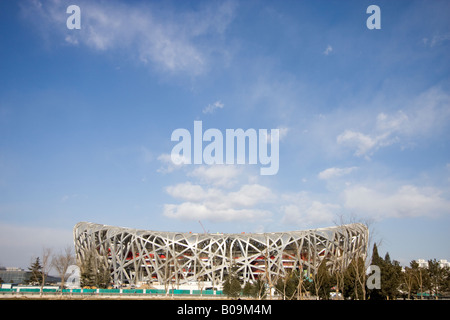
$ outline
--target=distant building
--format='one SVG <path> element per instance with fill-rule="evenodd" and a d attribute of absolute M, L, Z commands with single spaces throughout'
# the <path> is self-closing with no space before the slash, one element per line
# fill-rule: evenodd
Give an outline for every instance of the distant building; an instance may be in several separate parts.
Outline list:
<path fill-rule="evenodd" d="M 7 283 L 20 284 L 25 283 L 30 279 L 31 273 L 30 271 L 26 271 L 20 268 L 14 267 L 0 267 L 0 279 L 1 279 L 3 283 Z"/>
<path fill-rule="evenodd" d="M 419 267 L 424 268 L 428 268 L 428 261 L 423 259 L 417 259 L 416 262 L 418 263 Z M 450 267 L 450 262 L 449 262 L 445 259 L 440 259 L 439 262 L 439 266 L 442 268 L 446 267 Z"/>
<path fill-rule="evenodd" d="M 419 267 L 422 268 L 428 268 L 428 261 L 423 259 L 419 259 L 415 261 L 417 262 Z"/>
<path fill-rule="evenodd" d="M 441 268 L 448 267 L 450 267 L 450 262 L 446 261 L 448 260 L 442 259 L 440 261 L 439 259 L 439 264 Z"/>
<path fill-rule="evenodd" d="M 26 284 L 31 276 L 31 271 L 27 271 L 21 268 L 13 267 L 0 267 L 0 278 L 2 283 L 9 284 Z M 56 283 L 62 280 L 58 277 L 47 275 L 46 279 L 46 283 Z"/>

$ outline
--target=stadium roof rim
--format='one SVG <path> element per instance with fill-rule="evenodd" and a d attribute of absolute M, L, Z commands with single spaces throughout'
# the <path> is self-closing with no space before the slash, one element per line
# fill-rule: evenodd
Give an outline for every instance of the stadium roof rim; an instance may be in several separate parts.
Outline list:
<path fill-rule="evenodd" d="M 362 223 L 354 223 L 338 225 L 327 227 L 315 228 L 300 230 L 285 231 L 273 232 L 253 232 L 231 233 L 218 233 L 187 232 L 167 231 L 148 230 L 135 228 L 115 226 L 102 224 L 91 222 L 86 222 L 83 221 L 78 223 L 74 226 L 74 230 L 85 229 L 89 228 L 92 229 L 114 229 L 118 230 L 127 231 L 131 233 L 150 233 L 162 235 L 183 235 L 216 236 L 237 236 L 250 235 L 254 236 L 261 235 L 261 236 L 268 235 L 274 235 L 303 233 L 320 232 L 333 231 L 338 230 L 343 228 L 346 229 L 361 229 L 366 230 L 368 229 L 366 225 Z"/>

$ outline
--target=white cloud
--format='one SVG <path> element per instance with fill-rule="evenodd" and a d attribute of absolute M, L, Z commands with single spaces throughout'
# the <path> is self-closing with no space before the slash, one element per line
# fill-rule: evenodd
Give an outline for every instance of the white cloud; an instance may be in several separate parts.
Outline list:
<path fill-rule="evenodd" d="M 365 155 L 377 145 L 377 138 L 366 135 L 362 133 L 350 130 L 346 130 L 337 137 L 337 144 L 347 145 L 351 147 L 356 149 L 355 155 L 360 156 Z"/>
<path fill-rule="evenodd" d="M 373 133 L 369 134 L 364 134 L 360 132 L 356 132 L 351 130 L 346 130 L 338 136 L 336 140 L 338 144 L 349 146 L 357 150 L 353 153 L 357 156 L 364 156 L 368 157 L 381 147 L 385 147 L 393 144 L 399 142 L 400 139 L 398 135 L 402 133 L 405 129 L 406 122 L 408 121 L 408 117 L 400 110 L 395 116 L 389 116 L 384 113 L 378 114 L 376 118 L 375 129 Z"/>
<path fill-rule="evenodd" d="M 387 133 L 396 132 L 401 132 L 404 127 L 407 123 L 409 119 L 407 115 L 400 109 L 396 114 L 392 115 L 388 115 L 384 113 L 378 113 L 376 120 L 376 129 L 381 132 Z"/>
<path fill-rule="evenodd" d="M 441 193 L 438 189 L 426 187 L 418 187 L 414 185 L 403 185 L 393 190 L 386 185 L 381 186 L 377 188 L 360 185 L 355 185 L 344 190 L 343 195 L 344 207 L 362 215 L 378 219 L 393 218 L 418 217 L 432 217 L 450 213 L 450 201 L 442 197 Z"/>
<path fill-rule="evenodd" d="M 345 188 L 339 193 L 335 195 L 321 195 L 303 191 L 298 193 L 281 195 L 279 203 L 282 215 L 281 222 L 294 228 L 316 227 L 320 225 L 332 225 L 340 214 L 353 214 L 362 219 L 369 218 L 378 221 L 395 218 L 415 218 L 419 217 L 434 218 L 450 215 L 450 201 L 445 198 L 441 190 L 433 187 L 422 187 L 411 184 L 407 184 L 396 186 L 397 182 L 372 183 L 368 186 L 363 184 L 351 185 Z"/>
<path fill-rule="evenodd" d="M 238 191 L 234 192 L 230 192 L 228 195 L 228 202 L 233 205 L 236 206 L 250 207 L 258 205 L 260 203 L 267 203 L 273 201 L 274 197 L 271 190 L 264 186 L 257 184 L 253 184 L 249 185 L 243 185 Z"/>
<path fill-rule="evenodd" d="M 244 221 L 256 221 L 267 218 L 271 214 L 268 211 L 255 209 L 238 209 L 227 207 L 222 208 L 219 206 L 215 207 L 211 207 L 204 204 L 185 202 L 179 205 L 167 204 L 164 207 L 164 215 L 171 218 L 186 220 L 209 220 L 215 222 Z"/>
<path fill-rule="evenodd" d="M 171 186 L 166 188 L 167 193 L 173 197 L 179 199 L 192 202 L 209 201 L 214 201 L 219 199 L 223 197 L 223 193 L 219 189 L 211 188 L 205 191 L 205 190 L 202 186 L 193 184 L 190 182 L 186 182 Z"/>
<path fill-rule="evenodd" d="M 162 165 L 158 170 L 157 168 L 157 172 L 164 173 L 170 173 L 174 171 L 183 167 L 190 159 L 188 159 L 178 154 L 170 155 L 172 154 L 162 154 L 157 158 L 162 164 Z M 177 160 L 176 162 L 172 161 L 172 156 L 178 159 Z"/>
<path fill-rule="evenodd" d="M 327 180 L 330 179 L 348 174 L 357 169 L 357 167 L 341 168 L 331 167 L 333 168 L 330 168 L 326 169 L 319 173 L 318 178 L 319 176 L 319 179 Z"/>
<path fill-rule="evenodd" d="M 210 43 L 208 46 L 199 44 L 198 38 L 212 36 L 211 39 L 215 39 L 226 31 L 227 27 L 233 19 L 235 6 L 234 2 L 229 1 L 205 5 L 196 12 L 178 12 L 170 14 L 162 9 L 153 8 L 151 3 L 129 4 L 112 1 L 105 2 L 78 1 L 77 5 L 81 8 L 81 30 L 68 30 L 65 23 L 68 16 L 65 12 L 67 4 L 59 1 L 51 1 L 41 2 L 36 0 L 22 7 L 22 12 L 29 17 L 28 22 L 38 20 L 42 35 L 48 38 L 54 34 L 58 35 L 70 45 L 82 45 L 99 52 L 110 50 L 119 50 L 144 63 L 151 63 L 155 67 L 161 68 L 166 71 L 179 72 L 188 72 L 192 74 L 200 74 L 206 70 L 212 52 L 226 51 L 225 47 L 218 49 L 219 42 Z"/>
<path fill-rule="evenodd" d="M 189 181 L 166 187 L 166 192 L 176 201 L 164 205 L 164 215 L 169 218 L 187 220 L 207 220 L 215 222 L 246 222 L 273 223 L 273 219 L 276 214 L 281 214 L 277 221 L 292 229 L 297 229 L 322 226 L 333 224 L 337 221 L 338 214 L 354 214 L 359 217 L 380 220 L 395 218 L 424 217 L 442 216 L 450 213 L 450 203 L 438 188 L 430 187 L 423 187 L 412 184 L 402 184 L 396 181 L 371 182 L 346 184 L 334 193 L 316 194 L 304 191 L 293 193 L 278 193 L 271 188 L 258 183 L 247 183 L 241 184 L 237 179 L 235 184 L 228 185 L 229 177 L 232 180 L 238 176 L 246 176 L 241 172 L 233 169 L 226 173 L 207 168 L 199 167 L 194 170 L 195 174 L 189 173 L 190 176 L 201 180 L 203 184 L 194 183 Z M 352 173 L 360 167 L 349 167 L 341 168 L 333 167 L 322 171 L 318 175 L 320 179 L 329 180 Z M 224 181 L 214 184 L 215 177 L 220 180 L 221 175 L 225 177 Z"/>
<path fill-rule="evenodd" d="M 231 187 L 237 183 L 238 179 L 242 173 L 242 169 L 237 166 L 231 165 L 211 165 L 209 166 L 200 166 L 195 168 L 192 172 L 188 173 L 188 176 L 191 176 L 199 180 L 201 183 L 224 187 Z"/>
<path fill-rule="evenodd" d="M 281 127 L 277 128 L 279 129 L 279 139 L 282 140 L 289 134 L 287 133 L 291 130 L 287 127 Z"/>
<path fill-rule="evenodd" d="M 432 39 L 427 38 L 423 38 L 422 40 L 424 45 L 427 46 L 432 47 L 430 48 L 437 46 L 435 45 L 440 45 L 445 42 L 450 40 L 450 34 L 442 34 L 440 35 L 435 35 L 430 38 Z"/>
<path fill-rule="evenodd" d="M 284 140 L 287 136 L 289 131 L 290 131 L 290 128 L 286 127 L 279 127 L 273 129 L 278 129 L 279 137 L 278 135 L 279 141 L 280 141 Z M 272 140 L 271 135 L 271 129 L 266 130 L 268 131 L 261 131 L 261 136 L 260 136 L 262 140 L 266 142 L 267 144 L 271 144 Z"/>
<path fill-rule="evenodd" d="M 259 218 L 266 218 L 271 215 L 267 210 L 259 209 L 259 204 L 266 204 L 273 201 L 274 197 L 270 189 L 257 184 L 243 185 L 239 190 L 227 192 L 221 189 L 212 187 L 204 187 L 187 182 L 165 188 L 167 193 L 173 197 L 183 201 L 181 204 L 166 204 L 164 207 L 164 215 L 171 218 L 176 218 L 192 220 L 204 219 L 214 221 L 237 221 L 252 220 L 256 221 Z"/>
<path fill-rule="evenodd" d="M 373 129 L 367 129 L 368 133 L 364 133 L 356 130 L 347 129 L 336 137 L 337 144 L 349 147 L 355 150 L 354 155 L 368 158 L 376 151 L 380 148 L 399 143 L 403 145 L 415 144 L 417 140 L 423 137 L 429 137 L 434 135 L 444 128 L 450 117 L 450 96 L 439 88 L 432 88 L 404 103 L 406 107 L 394 113 L 379 112 L 373 122 Z"/>
<path fill-rule="evenodd" d="M 203 109 L 202 111 L 204 114 L 208 114 L 208 113 L 212 114 L 216 109 L 222 109 L 224 106 L 223 102 L 217 101 L 212 104 L 210 104 Z"/>
<path fill-rule="evenodd" d="M 329 55 L 333 50 L 332 46 L 330 45 L 329 44 L 323 53 L 325 55 Z"/>
<path fill-rule="evenodd" d="M 340 205 L 326 202 L 317 199 L 317 196 L 314 196 L 306 192 L 298 192 L 300 193 L 289 195 L 285 195 L 283 204 L 281 207 L 281 211 L 283 215 L 282 220 L 283 224 L 292 226 L 294 228 L 305 228 L 314 227 L 321 224 L 332 224 L 335 218 L 336 213 L 340 209 Z"/>

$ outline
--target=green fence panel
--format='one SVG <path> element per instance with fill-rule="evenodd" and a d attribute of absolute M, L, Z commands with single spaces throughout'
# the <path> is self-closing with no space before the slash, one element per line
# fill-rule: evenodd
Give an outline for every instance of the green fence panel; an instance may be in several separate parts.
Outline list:
<path fill-rule="evenodd" d="M 141 289 L 124 289 L 121 291 L 125 294 L 129 294 L 138 293 L 142 294 L 143 292 L 143 290 Z"/>
<path fill-rule="evenodd" d="M 35 293 L 39 293 L 40 291 L 40 289 L 38 288 L 20 288 L 20 292 Z"/>
<path fill-rule="evenodd" d="M 195 295 L 202 295 L 200 294 L 207 295 L 214 295 L 214 290 L 192 290 L 192 294 Z M 218 294 L 218 292 L 222 293 L 222 291 L 216 291 L 216 294 Z"/>
<path fill-rule="evenodd" d="M 99 289 L 99 293 L 102 294 L 118 294 L 120 293 L 120 289 Z"/>
<path fill-rule="evenodd" d="M 65 289 L 59 290 L 55 288 L 44 288 L 43 291 L 45 293 L 57 293 L 61 292 L 64 294 L 97 294 L 97 293 L 105 295 L 109 294 L 113 295 L 126 294 L 130 295 L 135 294 L 149 294 L 166 295 L 166 291 L 163 289 L 96 289 Z M 198 290 L 176 289 L 169 289 L 169 294 L 180 295 L 217 295 L 222 296 L 224 295 L 223 291 L 205 290 Z M 0 288 L 0 293 L 13 293 L 18 291 L 22 293 L 41 293 L 39 288 L 23 288 Z"/>
<path fill-rule="evenodd" d="M 166 292 L 165 290 L 161 289 L 147 289 L 146 292 L 152 294 L 165 294 Z"/>
<path fill-rule="evenodd" d="M 200 295 L 201 294 L 201 290 L 192 290 L 192 294 L 195 295 Z"/>
<path fill-rule="evenodd" d="M 81 292 L 86 293 L 96 293 L 97 289 L 82 289 L 83 291 Z"/>
<path fill-rule="evenodd" d="M 170 289 L 169 292 L 170 294 L 174 293 L 172 294 L 190 294 L 190 290 L 173 289 Z"/>
<path fill-rule="evenodd" d="M 208 295 L 213 295 L 214 294 L 214 290 L 205 290 L 204 289 L 203 294 Z"/>

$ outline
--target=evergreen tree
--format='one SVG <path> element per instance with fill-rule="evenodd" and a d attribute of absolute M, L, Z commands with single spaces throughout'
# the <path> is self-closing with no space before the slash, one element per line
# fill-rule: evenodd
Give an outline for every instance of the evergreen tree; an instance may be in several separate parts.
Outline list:
<path fill-rule="evenodd" d="M 381 269 L 382 293 L 386 299 L 396 299 L 399 294 L 399 289 L 401 282 L 402 273 L 402 269 L 398 261 L 391 261 L 389 254 L 387 252 L 384 261 L 384 267 L 385 268 Z"/>
<path fill-rule="evenodd" d="M 109 270 L 109 266 L 107 258 L 98 254 L 95 251 L 91 250 L 85 253 L 86 255 L 81 266 L 80 283 L 82 287 L 86 287 L 107 288 L 111 281 L 111 275 Z"/>
<path fill-rule="evenodd" d="M 399 289 L 401 285 L 402 273 L 402 269 L 398 261 L 392 261 L 388 252 L 386 254 L 384 259 L 380 257 L 375 243 L 374 245 L 371 265 L 376 265 L 380 268 L 381 278 L 381 289 L 373 289 L 369 291 L 369 295 L 370 299 L 375 300 L 384 299 L 396 299 L 399 294 Z"/>
<path fill-rule="evenodd" d="M 255 282 L 251 283 L 252 282 L 247 282 L 244 287 L 243 291 L 243 295 L 255 298 L 256 299 L 265 299 L 265 298 L 267 294 L 267 290 L 266 283 L 260 279 L 257 279 Z"/>
<path fill-rule="evenodd" d="M 450 291 L 450 267 L 447 266 L 443 268 L 443 278 L 441 284 L 441 292 L 444 292 L 448 294 Z"/>
<path fill-rule="evenodd" d="M 251 282 L 246 282 L 245 284 L 242 292 L 244 296 L 250 297 L 254 296 L 254 287 Z"/>
<path fill-rule="evenodd" d="M 296 270 L 287 273 L 284 277 L 280 277 L 275 285 L 275 289 L 276 289 L 278 293 L 282 295 L 283 299 L 287 300 L 291 300 L 296 298 L 300 280 L 300 273 Z"/>
<path fill-rule="evenodd" d="M 446 270 L 445 268 L 441 268 L 439 262 L 435 259 L 431 259 L 433 260 L 428 260 L 428 270 L 429 286 L 428 286 L 430 293 L 430 295 L 437 297 L 435 298 L 437 299 L 441 291 L 441 289 L 445 288 L 447 284 L 446 274 Z"/>
<path fill-rule="evenodd" d="M 358 300 L 365 300 L 365 291 L 363 287 L 365 284 L 365 269 L 364 260 L 360 257 L 355 259 L 351 261 L 344 273 L 344 282 L 343 295 L 348 298 Z"/>
<path fill-rule="evenodd" d="M 96 277 L 96 286 L 99 288 L 108 288 L 111 282 L 111 274 L 109 269 L 108 262 L 101 258 L 100 259 L 98 269 Z"/>
<path fill-rule="evenodd" d="M 352 299 L 356 299 L 355 290 L 356 286 L 355 285 L 355 280 L 356 278 L 354 268 L 351 267 L 350 263 L 349 266 L 345 269 L 344 274 L 344 284 L 342 288 L 342 293 L 345 298 Z"/>
<path fill-rule="evenodd" d="M 327 259 L 323 259 L 320 264 L 316 272 L 313 276 L 313 281 L 312 285 L 317 298 L 324 299 L 329 299 L 329 297 L 332 285 L 332 278 L 327 266 Z"/>
<path fill-rule="evenodd" d="M 384 261 L 381 257 L 378 252 L 378 249 L 376 243 L 374 243 L 373 248 L 372 256 L 371 265 L 375 265 L 379 267 L 380 268 L 381 278 L 381 288 L 383 288 L 383 277 Z M 374 300 L 379 300 L 384 299 L 384 297 L 382 293 L 382 289 L 370 289 L 372 290 L 368 290 L 368 293 L 369 299 Z"/>
<path fill-rule="evenodd" d="M 240 296 L 242 288 L 236 271 L 237 271 L 235 267 L 232 267 L 230 272 L 226 277 L 223 283 L 223 293 L 232 298 L 236 298 Z"/>
<path fill-rule="evenodd" d="M 35 261 L 31 265 L 29 268 L 29 269 L 31 273 L 29 280 L 27 282 L 28 284 L 35 285 L 41 285 L 43 277 L 42 272 L 42 268 L 39 257 L 37 257 Z"/>
<path fill-rule="evenodd" d="M 95 282 L 95 272 L 94 259 L 93 255 L 88 253 L 83 261 L 83 263 L 80 269 L 80 283 L 81 287 L 94 287 L 96 283 Z"/>

